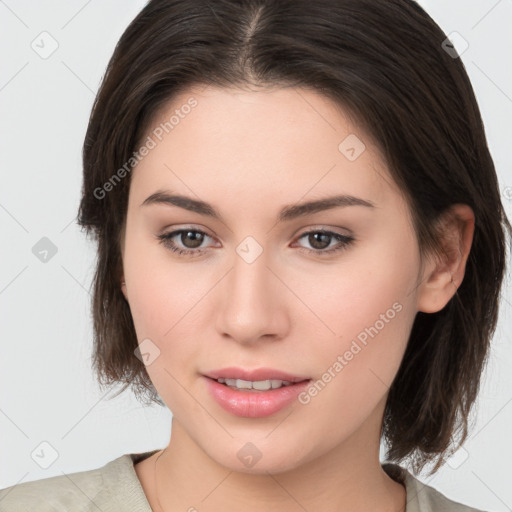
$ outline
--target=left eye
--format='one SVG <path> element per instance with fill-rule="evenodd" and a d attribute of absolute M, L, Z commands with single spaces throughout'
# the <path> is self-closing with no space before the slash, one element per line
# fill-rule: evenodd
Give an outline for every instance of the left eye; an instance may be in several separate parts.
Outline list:
<path fill-rule="evenodd" d="M 163 245 L 172 251 L 182 255 L 192 256 L 205 250 L 200 247 L 206 238 L 212 238 L 203 231 L 192 229 L 182 229 L 159 235 L 157 237 Z M 330 254 L 342 250 L 352 243 L 355 239 L 352 237 L 329 231 L 321 230 L 305 232 L 297 239 L 299 240 L 307 237 L 308 242 L 314 249 L 305 248 L 301 246 L 302 250 L 318 255 Z M 178 237 L 179 243 L 185 248 L 179 247 L 174 239 Z M 329 249 L 332 241 L 339 242 Z"/>
<path fill-rule="evenodd" d="M 329 231 L 319 230 L 317 231 L 310 231 L 303 234 L 299 237 L 299 240 L 306 237 L 308 242 L 314 249 L 305 248 L 306 251 L 322 255 L 328 253 L 328 254 L 336 252 L 346 248 L 348 246 L 356 239 L 352 237 Z M 330 246 L 332 241 L 337 241 L 338 243 L 326 250 L 325 249 Z"/>

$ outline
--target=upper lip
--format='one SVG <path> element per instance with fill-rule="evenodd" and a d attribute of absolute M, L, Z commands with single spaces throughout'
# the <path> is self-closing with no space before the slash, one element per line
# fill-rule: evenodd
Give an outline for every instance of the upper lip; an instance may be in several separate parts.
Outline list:
<path fill-rule="evenodd" d="M 249 370 L 237 367 L 229 367 L 227 368 L 213 370 L 203 374 L 207 377 L 214 379 L 224 378 L 233 379 L 239 379 L 249 381 L 280 380 L 292 382 L 299 382 L 311 379 L 308 377 L 295 375 L 275 369 L 266 367 Z"/>

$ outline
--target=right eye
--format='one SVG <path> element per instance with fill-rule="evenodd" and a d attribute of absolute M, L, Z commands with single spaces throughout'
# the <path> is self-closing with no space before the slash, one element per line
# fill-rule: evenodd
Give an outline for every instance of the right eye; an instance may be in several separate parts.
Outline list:
<path fill-rule="evenodd" d="M 164 246 L 172 251 L 185 256 L 192 256 L 203 252 L 203 249 L 197 249 L 205 239 L 205 237 L 212 238 L 204 232 L 196 229 L 187 228 L 185 229 L 175 230 L 171 232 L 158 235 L 157 237 Z"/>

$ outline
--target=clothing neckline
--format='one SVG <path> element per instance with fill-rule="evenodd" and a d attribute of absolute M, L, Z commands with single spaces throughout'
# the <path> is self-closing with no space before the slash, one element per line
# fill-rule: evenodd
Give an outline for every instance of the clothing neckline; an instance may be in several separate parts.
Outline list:
<path fill-rule="evenodd" d="M 409 505 L 409 499 L 414 498 L 409 495 L 412 488 L 411 482 L 412 476 L 402 467 L 394 463 L 389 462 L 385 462 L 380 464 L 381 466 L 388 476 L 396 482 L 404 486 L 406 493 L 406 506 L 404 512 L 415 512 L 415 509 Z M 135 470 L 135 466 L 136 464 L 145 460 L 161 450 L 160 448 L 146 452 L 135 453 L 127 454 L 132 463 L 131 468 L 134 478 L 137 480 L 139 489 L 147 504 L 148 510 L 152 511 L 148 500 L 141 483 Z"/>
<path fill-rule="evenodd" d="M 397 482 L 405 485 L 407 478 L 407 471 L 400 466 L 394 463 L 388 462 L 383 462 L 381 466 L 388 476 Z M 162 449 L 156 449 L 151 451 L 146 452 L 134 453 L 130 454 L 134 466 L 135 465 L 150 457 Z"/>

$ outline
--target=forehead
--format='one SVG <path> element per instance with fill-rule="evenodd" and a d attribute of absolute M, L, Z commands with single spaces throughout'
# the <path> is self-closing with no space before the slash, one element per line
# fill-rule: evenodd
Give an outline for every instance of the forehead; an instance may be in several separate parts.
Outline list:
<path fill-rule="evenodd" d="M 194 194 L 220 204 L 228 197 L 232 199 L 239 198 L 247 208 L 252 200 L 261 209 L 262 201 L 281 202 L 284 195 L 289 201 L 326 196 L 333 191 L 369 197 L 377 203 L 387 200 L 398 193 L 378 149 L 369 137 L 339 105 L 315 91 L 301 88 L 260 89 L 252 91 L 202 86 L 191 88 L 174 97 L 155 116 L 142 142 L 153 147 L 139 162 L 133 171 L 131 193 L 141 200 L 158 189 L 168 188 L 181 193 Z"/>

